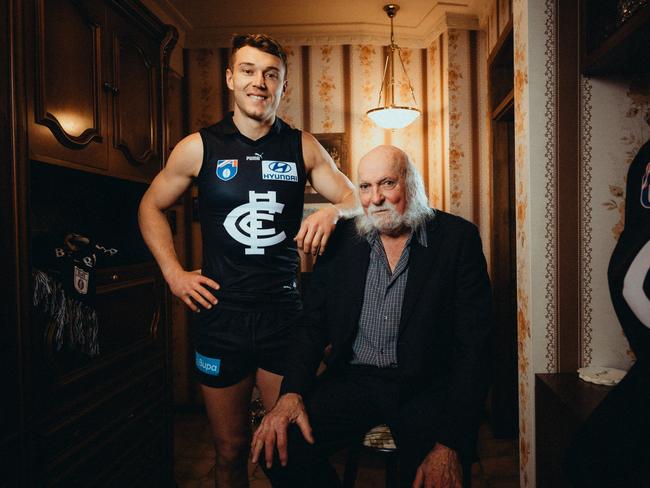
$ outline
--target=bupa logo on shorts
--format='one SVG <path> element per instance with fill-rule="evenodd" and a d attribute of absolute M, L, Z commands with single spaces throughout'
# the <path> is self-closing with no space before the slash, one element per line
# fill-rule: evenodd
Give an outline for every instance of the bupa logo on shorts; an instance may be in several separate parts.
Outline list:
<path fill-rule="evenodd" d="M 206 374 L 214 376 L 218 376 L 220 372 L 220 359 L 216 358 L 212 358 L 205 356 L 197 352 L 195 354 L 195 363 L 197 368 L 202 372 Z"/>
<path fill-rule="evenodd" d="M 224 181 L 228 181 L 235 177 L 237 173 L 238 169 L 238 159 L 226 159 L 217 161 L 216 174 L 218 178 Z"/>
<path fill-rule="evenodd" d="M 262 179 L 267 180 L 277 180 L 294 182 L 298 181 L 297 167 L 295 162 L 274 161 L 268 160 L 262 160 Z"/>

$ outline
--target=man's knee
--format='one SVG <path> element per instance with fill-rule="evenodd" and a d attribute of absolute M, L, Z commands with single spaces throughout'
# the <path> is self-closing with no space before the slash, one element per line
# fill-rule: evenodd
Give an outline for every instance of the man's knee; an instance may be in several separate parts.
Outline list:
<path fill-rule="evenodd" d="M 296 465 L 303 465 L 308 464 L 310 459 L 314 456 L 315 450 L 315 446 L 307 442 L 304 438 L 299 428 L 296 425 L 290 424 L 287 430 L 287 439 L 286 443 L 288 460 L 287 467 L 292 468 Z M 273 468 L 281 467 L 277 448 L 275 448 L 273 455 Z M 262 451 L 259 458 L 259 463 L 264 469 L 266 461 L 264 450 Z"/>
<path fill-rule="evenodd" d="M 310 444 L 304 438 L 299 428 L 295 425 L 290 425 L 287 432 L 287 448 L 288 458 L 286 466 L 281 466 L 277 452 L 274 455 L 272 469 L 267 469 L 262 458 L 259 463 L 274 487 L 285 488 L 302 488 L 307 486 L 315 488 L 326 487 L 338 487 L 340 483 L 335 472 L 328 463 L 327 456 L 323 453 L 318 444 Z"/>
<path fill-rule="evenodd" d="M 228 467 L 246 464 L 249 450 L 249 439 L 246 437 L 238 437 L 240 438 L 222 439 L 216 439 L 215 442 L 216 462 L 217 466 L 226 468 Z"/>
<path fill-rule="evenodd" d="M 297 425 L 293 424 L 289 426 L 287 433 L 287 450 L 290 462 L 292 460 L 308 458 L 313 456 L 316 451 L 317 446 L 311 444 L 306 441 L 300 429 Z"/>
<path fill-rule="evenodd" d="M 400 481 L 400 486 L 411 486 L 414 480 L 418 468 L 433 446 L 431 443 L 424 443 L 415 439 L 402 437 L 399 441 L 396 441 L 398 452 L 398 470 Z"/>

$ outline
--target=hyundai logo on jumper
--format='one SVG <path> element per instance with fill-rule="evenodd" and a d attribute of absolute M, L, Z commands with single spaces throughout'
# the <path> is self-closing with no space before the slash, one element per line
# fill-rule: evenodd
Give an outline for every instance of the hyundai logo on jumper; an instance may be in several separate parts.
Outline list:
<path fill-rule="evenodd" d="M 207 357 L 195 351 L 195 363 L 198 369 L 202 372 L 206 374 L 214 376 L 218 376 L 220 371 L 220 359 Z"/>
<path fill-rule="evenodd" d="M 295 162 L 274 161 L 266 160 L 262 160 L 262 179 L 267 180 L 277 180 L 294 182 L 298 182 L 298 176 L 296 164 Z"/>

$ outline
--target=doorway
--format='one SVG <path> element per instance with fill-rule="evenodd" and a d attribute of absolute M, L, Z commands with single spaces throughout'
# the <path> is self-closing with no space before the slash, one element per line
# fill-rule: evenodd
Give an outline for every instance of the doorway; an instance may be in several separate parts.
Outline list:
<path fill-rule="evenodd" d="M 516 228 L 515 173 L 513 64 L 513 37 L 511 28 L 503 33 L 501 41 L 488 61 L 489 85 L 492 174 L 491 275 L 493 290 L 494 331 L 492 349 L 494 369 L 490 403 L 490 423 L 495 437 L 512 438 L 518 436 L 518 382 L 517 359 L 517 315 Z"/>

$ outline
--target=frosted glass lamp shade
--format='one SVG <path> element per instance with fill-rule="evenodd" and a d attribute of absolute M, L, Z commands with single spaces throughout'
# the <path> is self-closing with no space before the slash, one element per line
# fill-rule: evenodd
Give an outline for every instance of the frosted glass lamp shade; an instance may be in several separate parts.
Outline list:
<path fill-rule="evenodd" d="M 409 125 L 418 118 L 421 112 L 418 109 L 410 107 L 404 107 L 391 106 L 387 107 L 380 107 L 368 111 L 367 114 L 374 123 L 383 128 L 388 129 L 400 129 Z"/>

